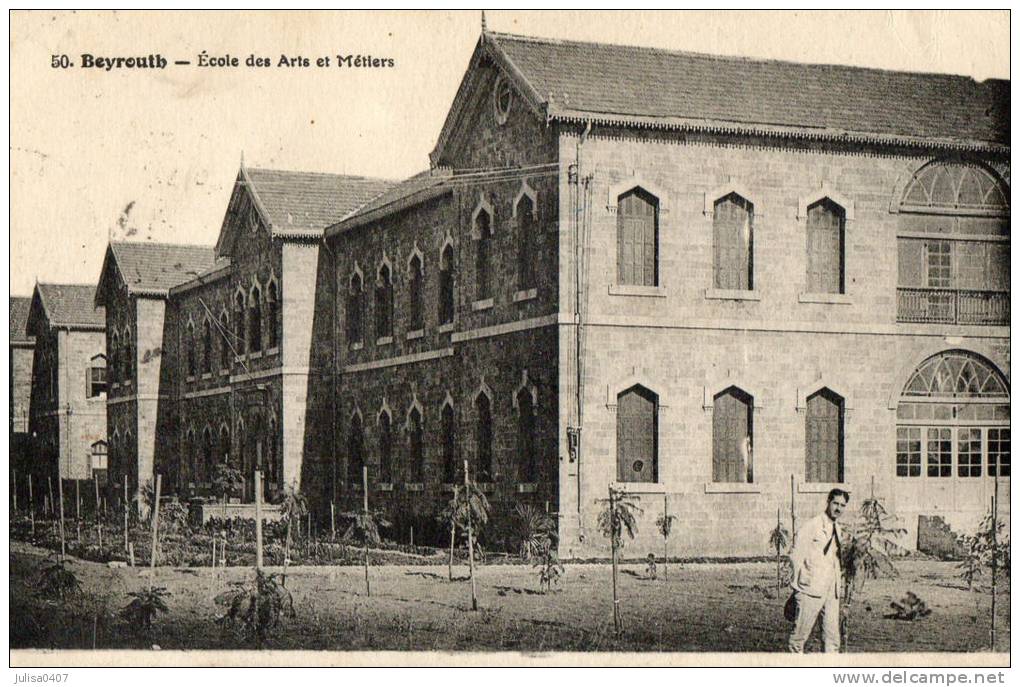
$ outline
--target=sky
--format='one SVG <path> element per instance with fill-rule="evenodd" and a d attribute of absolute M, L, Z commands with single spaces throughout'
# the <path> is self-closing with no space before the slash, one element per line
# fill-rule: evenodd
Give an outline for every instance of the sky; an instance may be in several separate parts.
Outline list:
<path fill-rule="evenodd" d="M 10 23 L 10 288 L 13 295 L 29 295 L 35 282 L 97 282 L 107 241 L 112 237 L 167 242 L 214 244 L 242 156 L 248 165 L 401 179 L 424 169 L 478 38 L 480 12 L 38 12 L 14 12 Z M 545 37 L 640 45 L 726 55 L 969 75 L 977 79 L 1009 77 L 1009 12 L 563 12 L 487 11 L 489 30 Z M 172 63 L 166 70 L 81 68 L 85 53 L 104 57 L 161 55 Z M 393 58 L 394 68 L 337 69 L 336 54 Z M 237 56 L 240 67 L 198 67 L 201 52 L 216 57 Z M 308 58 L 310 67 L 277 67 L 283 56 Z M 269 58 L 272 68 L 245 67 L 248 55 Z M 53 68 L 52 59 L 65 54 L 74 67 Z M 317 57 L 331 56 L 330 67 L 315 67 Z M 192 60 L 191 66 L 172 66 L 174 60 Z"/>

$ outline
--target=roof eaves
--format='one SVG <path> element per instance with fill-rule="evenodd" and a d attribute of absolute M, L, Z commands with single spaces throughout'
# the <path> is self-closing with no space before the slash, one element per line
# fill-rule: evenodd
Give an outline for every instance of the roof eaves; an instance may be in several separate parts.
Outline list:
<path fill-rule="evenodd" d="M 230 274 L 231 263 L 227 263 L 219 267 L 199 275 L 189 280 L 176 285 L 172 287 L 168 290 L 168 297 L 177 295 L 206 284 L 217 281 Z"/>
<path fill-rule="evenodd" d="M 441 181 L 431 186 L 416 191 L 392 201 L 383 206 L 360 213 L 357 210 L 325 230 L 325 238 L 329 239 L 342 233 L 405 210 L 433 199 L 452 193 L 453 188 Z"/>

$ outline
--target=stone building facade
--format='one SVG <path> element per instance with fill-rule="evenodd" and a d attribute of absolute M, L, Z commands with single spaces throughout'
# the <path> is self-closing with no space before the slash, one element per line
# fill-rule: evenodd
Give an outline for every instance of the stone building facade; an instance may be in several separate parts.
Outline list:
<path fill-rule="evenodd" d="M 43 485 L 51 484 L 56 494 L 58 478 L 65 480 L 84 480 L 104 476 L 107 458 L 106 429 L 106 393 L 105 316 L 103 308 L 94 306 L 95 285 L 41 284 L 36 285 L 30 306 L 26 332 L 35 339 L 31 389 L 29 426 L 32 442 L 29 472 L 33 475 L 35 501 L 41 505 L 43 498 Z"/>
<path fill-rule="evenodd" d="M 31 464 L 31 446 L 29 429 L 32 374 L 35 340 L 27 332 L 28 317 L 32 299 L 28 297 L 12 297 L 9 304 L 9 355 L 10 377 L 9 410 L 9 457 L 13 483 L 12 488 L 20 508 L 27 503 L 27 469 Z"/>

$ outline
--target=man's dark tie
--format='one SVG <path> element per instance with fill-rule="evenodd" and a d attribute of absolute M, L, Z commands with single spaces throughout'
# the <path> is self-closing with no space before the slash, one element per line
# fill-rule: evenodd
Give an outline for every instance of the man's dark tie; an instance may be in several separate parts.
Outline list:
<path fill-rule="evenodd" d="M 831 546 L 834 541 L 836 545 L 836 552 L 838 557 L 841 552 L 841 545 L 835 524 L 833 524 L 832 533 L 828 541 L 823 550 L 823 555 L 827 555 Z"/>

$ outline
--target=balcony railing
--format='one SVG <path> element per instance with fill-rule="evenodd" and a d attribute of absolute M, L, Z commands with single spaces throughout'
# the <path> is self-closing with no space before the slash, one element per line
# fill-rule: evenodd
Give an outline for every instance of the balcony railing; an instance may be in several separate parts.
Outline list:
<path fill-rule="evenodd" d="M 1009 292 L 953 289 L 898 288 L 897 321 L 913 323 L 941 323 L 975 325 L 1008 325 L 1010 314 L 1010 296 Z"/>

